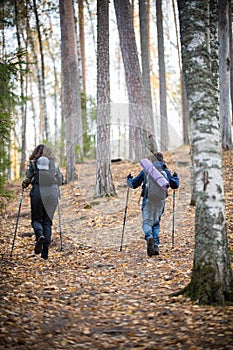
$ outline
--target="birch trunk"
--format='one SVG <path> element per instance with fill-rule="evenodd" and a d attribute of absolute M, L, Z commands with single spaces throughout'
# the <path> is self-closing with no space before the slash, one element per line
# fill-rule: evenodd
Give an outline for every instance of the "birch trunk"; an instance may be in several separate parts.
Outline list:
<path fill-rule="evenodd" d="M 227 0 L 220 0 L 219 3 L 219 61 L 219 75 L 220 79 L 219 83 L 220 91 L 220 119 L 222 135 L 222 145 L 224 149 L 228 149 L 232 147 L 232 141 L 231 126 L 232 122 L 231 105 L 231 97 L 230 78 L 231 72 L 230 67 L 231 63 L 230 54 L 230 42 L 229 38 L 230 36 L 229 31 L 230 27 L 229 22 L 229 16 L 231 1 Z"/>
<path fill-rule="evenodd" d="M 224 191 L 222 169 L 221 134 L 219 124 L 219 114 L 217 45 L 217 27 L 218 23 L 217 8 L 217 0 L 202 1 L 198 0 L 179 0 L 179 7 L 181 22 L 182 57 L 192 125 L 192 150 L 196 196 L 195 231 L 195 246 L 193 266 L 191 281 L 185 291 L 191 298 L 197 300 L 201 303 L 210 304 L 217 303 L 222 304 L 227 300 L 231 300 L 233 296 L 232 274 L 229 255 L 227 237 L 225 217 Z"/>

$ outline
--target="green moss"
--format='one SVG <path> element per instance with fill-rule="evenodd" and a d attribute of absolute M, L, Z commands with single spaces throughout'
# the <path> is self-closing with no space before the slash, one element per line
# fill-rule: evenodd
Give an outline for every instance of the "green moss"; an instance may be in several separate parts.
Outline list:
<path fill-rule="evenodd" d="M 193 271 L 191 281 L 188 288 L 186 292 L 192 300 L 198 300 L 200 304 L 209 304 L 218 303 L 218 292 L 221 285 L 215 282 L 215 271 L 213 267 L 209 265 L 203 263 L 195 267 Z"/>
<path fill-rule="evenodd" d="M 233 279 L 232 279 L 230 287 L 228 291 L 222 291 L 222 287 L 220 283 L 215 283 L 215 269 L 211 265 L 207 265 L 203 263 L 195 267 L 192 273 L 191 282 L 183 289 L 178 292 L 172 294 L 172 296 L 184 295 L 188 297 L 194 301 L 198 301 L 199 304 L 208 305 L 222 305 L 224 304 L 229 305 L 233 305 Z"/>

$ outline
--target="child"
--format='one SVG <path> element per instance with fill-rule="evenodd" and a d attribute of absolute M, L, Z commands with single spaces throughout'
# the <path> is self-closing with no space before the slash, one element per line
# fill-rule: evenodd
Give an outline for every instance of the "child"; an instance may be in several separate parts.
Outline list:
<path fill-rule="evenodd" d="M 148 199 L 147 192 L 147 175 L 143 169 L 134 179 L 130 173 L 127 177 L 127 181 L 128 187 L 133 188 L 133 189 L 138 188 L 142 183 L 142 195 L 143 199 L 142 208 L 142 214 L 143 222 L 142 227 L 147 243 L 147 252 L 148 256 L 159 255 L 159 245 L 160 223 L 161 217 L 164 211 L 165 203 L 166 198 L 167 194 L 165 194 L 164 198 L 157 201 L 152 201 Z M 176 190 L 179 186 L 179 179 L 177 174 L 175 172 L 172 176 L 165 164 L 163 158 L 163 153 L 158 152 L 153 155 L 152 160 L 153 164 L 157 169 L 165 172 L 171 188 Z"/>

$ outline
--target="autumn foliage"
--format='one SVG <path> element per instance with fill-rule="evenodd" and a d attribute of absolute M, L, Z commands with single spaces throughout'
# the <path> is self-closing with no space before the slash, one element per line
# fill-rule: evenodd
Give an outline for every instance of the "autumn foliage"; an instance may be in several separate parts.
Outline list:
<path fill-rule="evenodd" d="M 8 204 L 1 220 L 1 262 L 1 284 L 0 349 L 122 349 L 187 349 L 191 350 L 208 349 L 232 349 L 233 331 L 233 306 L 216 307 L 212 306 L 202 306 L 182 296 L 172 297 L 172 293 L 181 289 L 189 283 L 191 273 L 194 245 L 194 208 L 189 206 L 190 199 L 189 152 L 188 147 L 182 147 L 174 153 L 166 155 L 168 166 L 173 171 L 177 171 L 181 179 L 181 185 L 175 196 L 175 244 L 172 250 L 172 192 L 168 197 L 162 223 L 160 255 L 149 259 L 146 253 L 146 246 L 141 227 L 140 190 L 130 190 L 122 252 L 120 246 L 127 188 L 125 178 L 130 171 L 134 177 L 142 167 L 126 160 L 112 165 L 113 178 L 118 197 L 93 199 L 95 180 L 95 162 L 88 161 L 77 166 L 78 180 L 62 187 L 60 200 L 62 232 L 64 251 L 60 249 L 59 223 L 57 213 L 54 219 L 53 239 L 47 262 L 33 253 L 34 243 L 30 221 L 29 191 L 25 191 L 12 259 L 10 254 L 18 209 L 21 186 L 19 181 L 12 183 L 11 187 L 16 193 L 15 199 Z M 232 176 L 233 152 L 227 150 L 224 154 L 224 179 L 225 183 L 227 227 L 231 251 L 233 251 L 233 222 L 232 211 L 233 207 Z"/>

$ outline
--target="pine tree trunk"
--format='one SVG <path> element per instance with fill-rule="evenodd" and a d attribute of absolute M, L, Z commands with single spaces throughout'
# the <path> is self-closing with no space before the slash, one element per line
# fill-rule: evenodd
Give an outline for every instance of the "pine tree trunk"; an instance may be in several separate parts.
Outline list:
<path fill-rule="evenodd" d="M 115 190 L 113 184 L 111 171 L 110 142 L 110 86 L 109 63 L 109 0 L 98 0 L 97 3 L 97 110 L 97 150 L 96 159 L 97 163 L 96 174 L 96 186 L 95 197 L 104 196 L 111 196 L 115 195 Z"/>
<path fill-rule="evenodd" d="M 183 73 L 181 63 L 181 62 L 180 41 L 178 29 L 178 25 L 177 21 L 176 10 L 175 1 L 177 0 L 172 0 L 172 4 L 174 17 L 174 20 L 176 32 L 176 41 L 177 45 L 176 46 L 178 53 L 179 66 L 180 76 L 180 80 L 181 100 L 182 120 L 183 122 L 183 143 L 185 144 L 189 144 L 190 140 L 189 135 L 190 131 L 189 112 L 188 102 L 185 83 L 183 76 Z"/>
<path fill-rule="evenodd" d="M 45 85 L 45 71 L 44 56 L 42 40 L 40 26 L 39 16 L 38 16 L 36 0 L 33 0 L 34 11 L 36 20 L 36 25 L 40 51 L 41 71 L 41 84 L 40 89 L 41 87 L 42 107 L 42 117 L 43 119 L 42 124 L 43 122 L 42 131 L 42 136 L 47 142 L 49 139 L 49 128 L 47 112 L 46 88 Z"/>
<path fill-rule="evenodd" d="M 153 139 L 155 134 L 154 125 L 153 113 L 151 93 L 150 72 L 150 59 L 149 36 L 149 24 L 148 20 L 149 20 L 148 15 L 149 1 L 143 0 L 139 0 L 139 7 L 140 29 L 140 38 L 141 50 L 142 72 L 142 78 L 145 95 L 146 105 L 146 113 L 150 121 L 150 129 L 148 131 Z M 153 152 L 157 151 L 156 150 L 156 144 L 152 144 Z"/>
<path fill-rule="evenodd" d="M 22 119 L 21 136 L 21 151 L 20 172 L 20 177 L 22 177 L 25 172 L 26 156 L 26 124 L 27 126 L 26 119 L 26 111 L 25 104 L 21 104 L 20 109 Z M 21 38 L 20 28 L 21 26 L 19 15 L 19 5 L 18 0 L 15 0 L 14 4 L 15 14 L 16 33 L 18 48 L 18 52 L 20 53 L 22 49 Z M 20 89 L 20 94 L 23 99 L 24 99 L 25 95 L 25 90 L 23 74 L 21 59 L 19 55 L 19 61 Z"/>
<path fill-rule="evenodd" d="M 76 84 L 74 79 L 78 79 L 77 66 L 77 54 L 74 23 L 73 7 L 72 0 L 59 0 L 61 30 L 61 51 L 62 73 L 62 83 L 63 95 L 62 112 L 64 116 L 66 130 L 66 179 L 68 183 L 77 177 L 75 165 L 76 164 L 75 151 L 75 131 L 74 118 L 76 98 L 74 100 L 74 95 L 77 91 L 74 92 L 75 88 L 74 83 Z"/>
<path fill-rule="evenodd" d="M 150 130 L 149 124 L 149 120 L 144 112 L 145 102 L 145 96 L 143 87 L 142 78 L 137 50 L 133 25 L 132 10 L 129 0 L 114 0 L 114 4 L 115 10 L 120 41 L 120 45 L 123 59 L 125 73 L 125 77 L 129 101 L 129 133 L 130 151 L 131 149 L 130 157 L 137 161 L 148 152 L 148 139 L 143 136 L 146 134 L 151 134 L 147 131 Z"/>
<path fill-rule="evenodd" d="M 157 25 L 158 47 L 159 69 L 159 81 L 160 85 L 159 89 L 160 93 L 160 146 L 162 151 L 168 149 L 169 144 L 168 123 L 167 110 L 166 87 L 166 72 L 165 67 L 164 46 L 163 25 L 162 4 L 161 0 L 156 0 L 156 9 Z"/>
<path fill-rule="evenodd" d="M 37 135 L 37 130 L 35 130 L 36 137 L 35 138 L 35 146 L 41 140 L 36 136 L 43 135 L 43 124 L 42 105 L 41 76 L 39 66 L 38 56 L 35 47 L 34 41 L 34 37 L 32 37 L 32 30 L 30 27 L 30 20 L 27 16 L 27 35 L 32 55 L 32 59 L 34 63 L 31 68 L 32 72 L 33 72 L 33 76 L 35 76 L 35 83 L 37 84 L 38 94 L 39 106 L 38 110 L 39 118 L 39 128 L 38 133 Z M 37 115 L 33 113 L 33 118 Z M 34 104 L 34 101 L 31 101 L 32 104 Z M 30 78 L 31 82 L 33 81 Z"/>
<path fill-rule="evenodd" d="M 78 6 L 79 24 L 79 29 L 80 47 L 81 56 L 82 74 L 82 92 L 84 95 L 85 97 L 86 93 L 86 71 L 85 62 L 86 58 L 85 51 L 85 43 L 84 24 L 84 9 L 83 0 L 79 0 L 78 2 Z"/>
<path fill-rule="evenodd" d="M 49 36 L 47 31 L 44 27 L 43 29 L 43 33 L 47 42 L 47 47 L 49 55 L 51 59 L 53 71 L 54 81 L 53 86 L 52 84 L 53 90 L 54 112 L 54 124 L 55 144 L 58 140 L 59 136 L 58 131 L 59 131 L 58 126 L 58 113 L 59 109 L 58 102 L 60 96 L 59 95 L 59 81 L 58 77 L 59 77 L 56 65 L 56 54 L 52 51 L 49 40 Z M 50 24 L 49 24 L 52 28 L 52 23 L 51 18 L 49 18 Z"/>
<path fill-rule="evenodd" d="M 229 21 L 228 19 L 229 27 L 229 43 L 230 49 L 229 47 L 230 53 L 230 82 L 231 100 L 231 113 L 233 117 L 233 48 L 232 39 L 233 38 L 232 31 L 232 8 L 230 5 L 229 10 Z M 233 118 L 232 119 L 231 128 L 233 124 Z"/>

